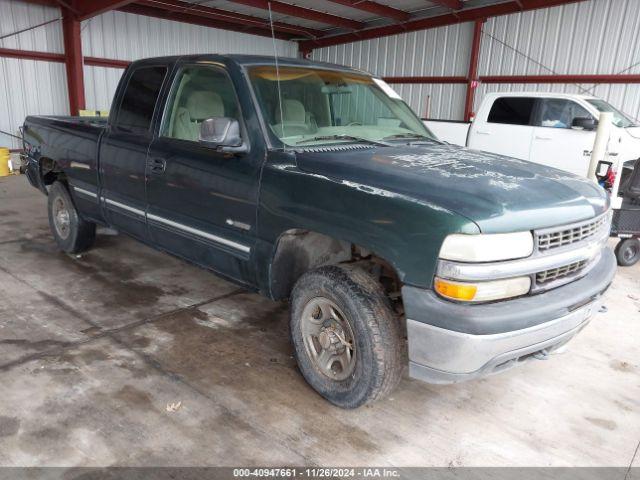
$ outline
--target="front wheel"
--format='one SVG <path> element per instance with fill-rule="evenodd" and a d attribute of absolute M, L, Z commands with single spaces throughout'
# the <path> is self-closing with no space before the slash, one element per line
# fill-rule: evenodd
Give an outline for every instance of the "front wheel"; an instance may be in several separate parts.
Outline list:
<path fill-rule="evenodd" d="M 619 266 L 632 266 L 640 260 L 640 240 L 637 238 L 628 238 L 620 241 L 615 249 L 615 253 L 617 260 Z"/>
<path fill-rule="evenodd" d="M 307 382 L 327 400 L 341 408 L 355 408 L 383 397 L 395 388 L 401 377 L 403 367 L 402 356 L 402 338 L 399 320 L 394 316 L 384 292 L 379 283 L 363 270 L 337 266 L 326 266 L 305 273 L 297 282 L 292 293 L 290 326 L 292 339 L 299 368 Z"/>
<path fill-rule="evenodd" d="M 76 208 L 66 187 L 62 182 L 56 181 L 51 185 L 48 196 L 48 212 L 50 228 L 57 243 L 60 249 L 68 253 L 79 253 L 88 249 L 92 246 L 95 238 L 96 225 L 81 218 Z"/>

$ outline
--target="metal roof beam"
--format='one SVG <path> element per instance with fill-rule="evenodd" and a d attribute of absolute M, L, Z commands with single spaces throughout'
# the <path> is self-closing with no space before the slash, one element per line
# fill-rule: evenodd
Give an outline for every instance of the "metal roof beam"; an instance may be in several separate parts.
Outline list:
<path fill-rule="evenodd" d="M 156 4 L 164 4 L 161 9 L 156 6 L 142 5 L 142 1 L 135 2 L 131 1 L 117 9 L 118 11 L 179 22 L 206 27 L 270 37 L 271 33 L 268 20 L 218 9 L 197 6 L 198 10 L 208 9 L 221 12 L 219 18 L 214 18 L 213 12 L 209 15 L 196 15 L 188 12 L 195 8 L 193 4 L 171 0 L 156 0 Z M 306 36 L 316 37 L 321 36 L 324 32 L 310 28 L 300 27 L 275 21 L 274 25 L 275 37 L 285 41 Z M 61 6 L 57 0 L 21 0 L 27 3 L 55 7 Z M 181 4 L 181 9 L 175 6 Z M 263 26 L 257 26 L 259 21 Z"/>
<path fill-rule="evenodd" d="M 270 3 L 272 11 L 289 16 L 301 18 L 330 25 L 342 27 L 354 30 L 361 29 L 365 27 L 364 23 L 334 15 L 274 0 L 229 0 L 230 2 L 264 10 L 268 10 Z"/>
<path fill-rule="evenodd" d="M 463 4 L 462 0 L 430 0 L 431 3 L 433 3 L 455 10 L 460 10 L 463 8 Z"/>
<path fill-rule="evenodd" d="M 69 3 L 68 7 L 73 10 L 78 10 L 77 16 L 78 20 L 82 21 L 109 11 L 123 7 L 133 2 L 135 0 L 94 0 L 90 1 L 84 0 L 85 1 L 67 2 Z"/>
<path fill-rule="evenodd" d="M 377 15 L 381 17 L 393 19 L 399 21 L 405 21 L 409 20 L 410 16 L 408 12 L 392 7 L 367 0 L 329 0 L 329 1 L 349 7 Z"/>
<path fill-rule="evenodd" d="M 57 1 L 53 0 L 22 0 L 23 2 L 37 5 L 55 7 L 59 7 L 59 5 Z"/>
<path fill-rule="evenodd" d="M 552 7 L 572 3 L 582 2 L 586 0 L 511 0 L 503 3 L 474 8 L 470 8 L 455 12 L 413 20 L 404 23 L 371 28 L 354 32 L 324 37 L 319 39 L 300 42 L 300 50 L 309 51 L 313 49 L 376 38 L 408 32 L 433 28 L 466 22 L 529 10 Z"/>
<path fill-rule="evenodd" d="M 177 0 L 137 0 L 134 5 L 139 5 L 151 7 L 172 12 L 181 13 L 209 18 L 215 20 L 246 26 L 256 27 L 270 31 L 270 25 L 268 20 L 252 16 L 211 7 L 203 6 Z M 291 36 L 313 38 L 325 35 L 323 31 L 281 22 L 274 22 L 274 31 L 284 33 Z"/>
<path fill-rule="evenodd" d="M 271 37 L 271 31 L 266 28 L 261 28 L 238 24 L 197 15 L 181 12 L 174 12 L 144 5 L 131 4 L 119 9 L 119 11 L 173 21 L 232 31 L 269 37 Z M 274 36 L 280 39 L 291 40 L 295 35 L 278 31 L 274 31 Z"/>

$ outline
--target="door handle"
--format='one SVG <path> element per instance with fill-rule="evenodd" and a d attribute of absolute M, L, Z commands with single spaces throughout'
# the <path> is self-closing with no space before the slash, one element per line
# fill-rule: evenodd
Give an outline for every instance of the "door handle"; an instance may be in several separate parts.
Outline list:
<path fill-rule="evenodd" d="M 552 140 L 552 137 L 536 135 L 535 138 L 539 140 Z"/>
<path fill-rule="evenodd" d="M 148 165 L 149 165 L 151 172 L 156 173 L 163 173 L 166 169 L 166 160 L 165 160 L 161 158 L 155 158 L 150 161 Z"/>
<path fill-rule="evenodd" d="M 475 132 L 479 135 L 491 135 L 491 132 L 478 130 L 478 131 Z"/>

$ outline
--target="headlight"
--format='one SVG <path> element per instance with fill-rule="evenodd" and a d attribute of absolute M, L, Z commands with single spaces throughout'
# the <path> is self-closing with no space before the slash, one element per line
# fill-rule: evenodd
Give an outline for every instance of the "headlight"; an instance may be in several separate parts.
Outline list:
<path fill-rule="evenodd" d="M 439 255 L 441 259 L 465 262 L 486 262 L 508 260 L 527 257 L 533 253 L 534 244 L 532 234 L 527 231 L 523 232 L 503 234 L 453 234 L 446 237 L 441 248 Z"/>
<path fill-rule="evenodd" d="M 515 278 L 491 281 L 470 283 L 460 282 L 443 279 L 436 277 L 434 283 L 436 292 L 447 299 L 470 302 L 483 302 L 509 298 L 527 294 L 531 287 L 531 277 L 519 277 Z"/>

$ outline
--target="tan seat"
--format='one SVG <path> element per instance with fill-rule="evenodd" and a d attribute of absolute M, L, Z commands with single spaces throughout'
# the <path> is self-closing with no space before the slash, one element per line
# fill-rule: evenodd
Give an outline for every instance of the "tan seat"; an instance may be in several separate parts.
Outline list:
<path fill-rule="evenodd" d="M 221 117 L 225 116 L 224 105 L 221 98 L 217 93 L 209 91 L 193 91 L 188 97 L 184 107 L 179 107 L 176 113 L 176 120 L 174 126 L 173 137 L 186 140 L 198 141 L 199 137 L 200 125 L 204 120 L 214 117 Z"/>
<path fill-rule="evenodd" d="M 286 136 L 303 135 L 312 133 L 317 129 L 313 128 L 303 105 L 300 101 L 292 99 L 282 99 L 282 111 L 279 105 L 276 109 L 275 116 L 275 121 L 281 123 L 276 123 L 273 127 L 274 131 L 279 135 Z"/>

